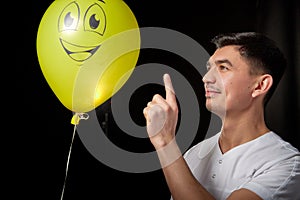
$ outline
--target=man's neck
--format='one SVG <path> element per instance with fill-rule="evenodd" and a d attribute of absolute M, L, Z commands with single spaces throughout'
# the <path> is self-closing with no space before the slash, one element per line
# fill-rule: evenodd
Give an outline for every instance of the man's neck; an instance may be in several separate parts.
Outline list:
<path fill-rule="evenodd" d="M 223 119 L 221 134 L 219 141 L 219 145 L 222 152 L 225 153 L 231 149 L 237 146 L 250 141 L 270 131 L 265 124 L 263 112 L 253 112 L 247 113 L 241 113 L 238 115 L 231 115 L 227 114 L 226 118 Z"/>

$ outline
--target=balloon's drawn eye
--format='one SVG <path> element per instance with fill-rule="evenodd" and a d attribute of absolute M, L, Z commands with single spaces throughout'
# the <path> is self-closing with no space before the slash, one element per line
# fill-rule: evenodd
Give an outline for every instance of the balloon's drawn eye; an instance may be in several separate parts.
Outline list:
<path fill-rule="evenodd" d="M 100 20 L 98 19 L 96 19 L 96 14 L 93 14 L 90 18 L 89 22 L 90 26 L 92 29 L 96 29 L 99 25 L 100 24 Z"/>
<path fill-rule="evenodd" d="M 85 15 L 84 20 L 84 28 L 86 31 L 90 31 L 95 32 L 101 35 L 103 35 L 105 31 L 106 27 L 106 16 L 101 6 L 97 4 L 94 4 L 90 6 Z"/>
<path fill-rule="evenodd" d="M 74 18 L 71 16 L 71 12 L 67 13 L 67 14 L 64 19 L 64 23 L 65 27 L 71 27 L 74 22 Z"/>
<path fill-rule="evenodd" d="M 59 17 L 58 26 L 58 28 L 59 32 L 60 32 L 68 30 L 76 30 L 78 26 L 80 15 L 79 11 L 79 7 L 77 3 L 75 2 L 73 2 L 69 4 L 64 8 Z"/>

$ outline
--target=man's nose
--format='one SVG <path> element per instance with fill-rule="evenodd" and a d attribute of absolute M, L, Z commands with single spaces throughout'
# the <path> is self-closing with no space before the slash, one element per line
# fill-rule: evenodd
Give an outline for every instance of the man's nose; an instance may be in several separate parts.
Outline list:
<path fill-rule="evenodd" d="M 214 83 L 216 80 L 215 75 L 216 71 L 215 73 L 215 67 L 211 67 L 206 73 L 203 77 L 202 80 L 204 83 Z"/>

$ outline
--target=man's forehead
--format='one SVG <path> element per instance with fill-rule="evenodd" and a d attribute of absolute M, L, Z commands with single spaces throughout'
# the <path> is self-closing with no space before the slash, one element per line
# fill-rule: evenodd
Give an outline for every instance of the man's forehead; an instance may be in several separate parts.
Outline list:
<path fill-rule="evenodd" d="M 218 54 L 216 55 L 223 54 L 229 54 L 233 53 L 234 54 L 239 53 L 239 50 L 241 46 L 235 45 L 226 45 L 228 46 L 221 47 L 216 49 L 213 55 Z"/>
<path fill-rule="evenodd" d="M 240 46 L 234 45 L 229 45 L 216 49 L 216 50 L 213 55 L 209 58 L 208 63 L 213 63 L 224 60 L 230 60 L 235 58 L 240 57 L 239 50 Z"/>

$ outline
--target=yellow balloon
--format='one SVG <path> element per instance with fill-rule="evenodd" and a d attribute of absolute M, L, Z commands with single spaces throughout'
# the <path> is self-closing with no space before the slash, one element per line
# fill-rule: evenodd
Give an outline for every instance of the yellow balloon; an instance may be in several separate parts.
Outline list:
<path fill-rule="evenodd" d="M 76 113 L 82 113 L 90 111 L 103 103 L 114 95 L 126 82 L 135 68 L 138 59 L 140 46 L 140 34 L 137 21 L 134 15 L 128 6 L 121 0 L 55 0 L 48 8 L 41 19 L 37 35 L 37 51 L 39 63 L 43 74 L 48 84 L 62 104 L 70 110 Z"/>

